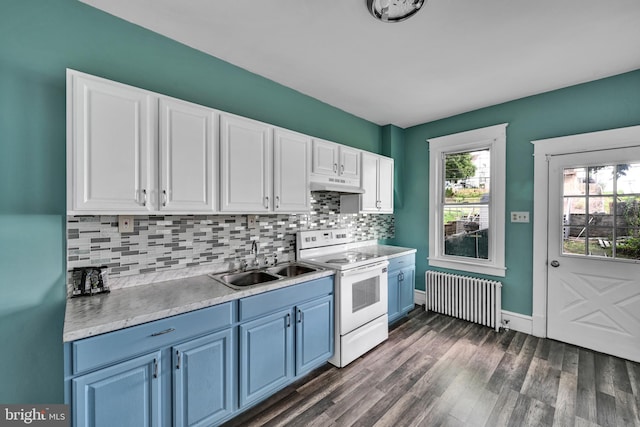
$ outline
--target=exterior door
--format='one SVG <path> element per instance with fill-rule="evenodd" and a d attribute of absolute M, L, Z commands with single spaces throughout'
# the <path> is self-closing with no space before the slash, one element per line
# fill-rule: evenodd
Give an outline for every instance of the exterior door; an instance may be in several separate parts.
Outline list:
<path fill-rule="evenodd" d="M 640 359 L 640 147 L 553 156 L 549 165 L 549 204 L 547 333 L 548 337 L 638 362 Z"/>

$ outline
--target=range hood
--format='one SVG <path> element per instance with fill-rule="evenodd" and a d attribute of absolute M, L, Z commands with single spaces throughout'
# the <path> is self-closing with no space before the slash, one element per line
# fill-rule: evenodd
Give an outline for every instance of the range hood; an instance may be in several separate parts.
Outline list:
<path fill-rule="evenodd" d="M 364 194 L 365 190 L 360 185 L 359 179 L 355 180 L 335 177 L 326 175 L 312 174 L 310 178 L 310 191 L 323 191 L 353 194 Z"/>

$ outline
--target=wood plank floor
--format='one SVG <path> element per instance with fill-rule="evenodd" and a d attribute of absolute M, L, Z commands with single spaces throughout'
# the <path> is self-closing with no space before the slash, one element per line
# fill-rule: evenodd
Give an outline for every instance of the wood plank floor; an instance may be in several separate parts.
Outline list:
<path fill-rule="evenodd" d="M 361 426 L 478 426 L 640 426 L 640 364 L 555 341 L 512 331 L 497 333 L 489 328 L 434 313 L 427 313 L 419 306 L 404 320 L 392 327 L 389 340 L 343 369 L 326 365 L 229 422 L 224 426 Z"/>

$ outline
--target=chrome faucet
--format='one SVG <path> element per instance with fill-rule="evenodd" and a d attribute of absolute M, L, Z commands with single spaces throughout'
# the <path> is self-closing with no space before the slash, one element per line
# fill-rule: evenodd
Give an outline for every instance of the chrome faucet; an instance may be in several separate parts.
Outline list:
<path fill-rule="evenodd" d="M 258 266 L 259 264 L 258 258 L 259 252 L 258 240 L 253 240 L 252 243 L 251 253 L 253 253 L 255 258 L 254 259 L 254 265 Z"/>

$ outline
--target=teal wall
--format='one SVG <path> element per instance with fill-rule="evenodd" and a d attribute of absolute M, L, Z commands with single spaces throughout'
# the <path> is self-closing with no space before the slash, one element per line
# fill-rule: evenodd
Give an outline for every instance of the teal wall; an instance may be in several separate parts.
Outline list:
<path fill-rule="evenodd" d="M 1 0 L 0 5 L 0 341 L 5 346 L 0 354 L 0 403 L 54 403 L 63 401 L 62 326 L 64 315 L 65 233 L 65 71 L 67 67 L 256 119 L 301 132 L 394 157 L 396 166 L 396 237 L 391 243 L 418 248 L 418 288 L 424 289 L 428 235 L 428 148 L 425 139 L 509 121 L 507 156 L 507 210 L 532 210 L 533 168 L 531 140 L 611 128 L 640 124 L 640 71 L 532 97 L 403 130 L 393 126 L 380 127 L 311 98 L 73 0 Z M 505 280 L 504 309 L 526 314 L 531 314 L 531 225 L 507 225 L 507 276 Z"/>
<path fill-rule="evenodd" d="M 640 70 L 617 76 L 525 98 L 405 129 L 404 136 L 404 203 L 395 209 L 396 237 L 391 242 L 399 245 L 417 248 L 417 288 L 424 290 L 424 273 L 428 268 L 427 259 L 428 254 L 429 154 L 426 139 L 507 122 L 506 211 L 533 211 L 533 146 L 529 141 L 547 138 L 635 125 L 640 125 Z M 503 280 L 503 309 L 527 315 L 532 314 L 532 249 L 533 223 L 525 224 L 506 224 L 506 276 Z"/>
<path fill-rule="evenodd" d="M 54 403 L 63 401 L 62 328 L 64 313 L 65 238 L 64 231 L 65 206 L 65 71 L 67 67 L 205 105 L 374 152 L 379 152 L 381 145 L 380 127 L 309 97 L 73 0 L 1 0 L 0 5 L 0 341 L 4 347 L 0 354 L 0 403 Z"/>

